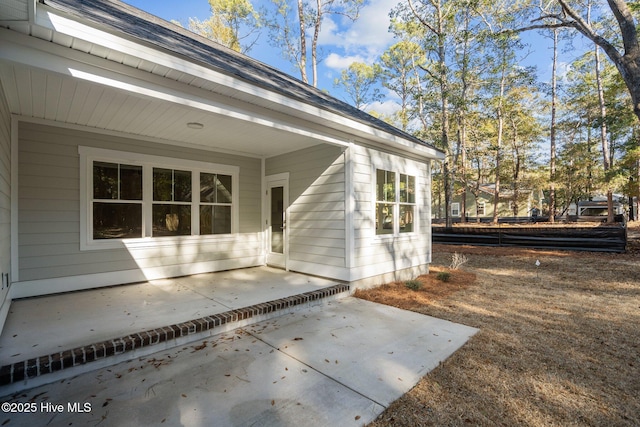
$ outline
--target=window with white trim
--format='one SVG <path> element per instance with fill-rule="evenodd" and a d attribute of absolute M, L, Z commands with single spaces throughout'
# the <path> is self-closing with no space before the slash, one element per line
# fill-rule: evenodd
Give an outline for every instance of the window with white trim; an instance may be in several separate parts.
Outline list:
<path fill-rule="evenodd" d="M 80 147 L 82 175 L 81 180 L 83 211 L 81 215 L 81 245 L 83 249 L 120 247 L 122 240 L 153 237 L 213 235 L 230 234 L 237 231 L 238 201 L 237 189 L 238 167 L 154 156 Z"/>
<path fill-rule="evenodd" d="M 142 206 L 143 201 L 142 176 L 142 166 L 98 161 L 93 161 L 92 166 L 92 184 L 93 194 L 91 203 L 93 239 L 117 239 L 142 237 Z"/>
<path fill-rule="evenodd" d="M 485 202 L 478 202 L 477 207 L 477 216 L 484 216 L 485 214 Z"/>
<path fill-rule="evenodd" d="M 415 176 L 376 168 L 376 235 L 393 235 L 401 233 L 411 233 L 415 231 L 414 222 L 416 215 L 416 180 Z"/>
<path fill-rule="evenodd" d="M 452 202 L 451 205 L 451 216 L 454 217 L 459 217 L 460 215 L 460 203 L 458 202 Z"/>

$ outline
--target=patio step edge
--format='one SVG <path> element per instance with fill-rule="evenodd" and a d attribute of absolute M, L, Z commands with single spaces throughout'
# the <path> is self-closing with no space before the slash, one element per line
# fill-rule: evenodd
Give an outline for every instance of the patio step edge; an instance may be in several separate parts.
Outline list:
<path fill-rule="evenodd" d="M 145 355 L 174 346 L 169 344 L 173 341 L 178 345 L 197 339 L 204 333 L 211 335 L 226 332 L 231 329 L 245 326 L 249 323 L 265 320 L 265 316 L 273 317 L 286 313 L 289 309 L 340 297 L 342 294 L 349 295 L 351 287 L 347 284 L 338 284 L 329 287 L 292 296 L 274 300 L 170 325 L 156 328 L 63 351 L 13 363 L 0 367 L 0 393 L 5 394 L 3 388 L 11 388 L 13 392 L 32 387 L 31 381 L 44 375 L 57 373 L 96 362 L 97 368 L 107 366 L 106 359 L 114 357 L 116 363 L 126 360 L 121 357 L 130 353 L 132 357 L 140 356 L 140 349 Z M 15 388 L 20 382 L 25 387 Z M 56 376 L 53 381 L 60 379 Z"/>

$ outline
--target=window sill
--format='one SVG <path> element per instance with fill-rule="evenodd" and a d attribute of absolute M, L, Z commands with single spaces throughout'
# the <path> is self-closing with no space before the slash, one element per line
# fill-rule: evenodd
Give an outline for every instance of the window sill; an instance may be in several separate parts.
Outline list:
<path fill-rule="evenodd" d="M 229 234 L 208 235 L 194 236 L 173 236 L 151 237 L 129 239 L 125 239 L 103 240 L 105 241 L 95 240 L 81 244 L 81 251 L 104 250 L 133 249 L 139 249 L 165 247 L 170 247 L 178 245 L 198 245 L 208 243 L 218 243 L 237 239 L 237 233 L 231 233 Z"/>

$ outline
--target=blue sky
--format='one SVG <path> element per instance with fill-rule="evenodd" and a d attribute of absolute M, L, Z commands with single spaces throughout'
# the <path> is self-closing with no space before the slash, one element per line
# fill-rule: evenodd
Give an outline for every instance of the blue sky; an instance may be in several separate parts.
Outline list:
<path fill-rule="evenodd" d="M 361 11 L 359 20 L 346 26 L 335 19 L 324 20 L 319 45 L 324 59 L 319 65 L 319 88 L 334 93 L 333 80 L 340 75 L 341 70 L 346 68 L 352 61 L 371 62 L 393 43 L 393 36 L 387 32 L 389 24 L 389 11 L 397 4 L 399 0 L 369 0 L 367 6 Z M 127 3 L 167 20 L 177 20 L 186 25 L 190 17 L 196 17 L 202 21 L 210 15 L 208 0 L 182 0 L 178 2 L 166 0 L 123 0 Z M 281 57 L 280 53 L 269 45 L 267 34 L 263 33 L 261 37 L 249 53 L 250 56 L 275 67 L 298 78 L 300 78 L 299 71 Z M 270 0 L 252 0 L 254 8 L 258 9 L 262 3 L 271 4 Z M 311 75 L 309 70 L 309 80 Z"/>
<path fill-rule="evenodd" d="M 326 90 L 338 98 L 342 98 L 341 92 L 333 87 L 333 80 L 353 61 L 372 63 L 384 50 L 394 42 L 393 36 L 388 32 L 389 20 L 389 11 L 401 0 L 369 0 L 360 13 L 360 17 L 354 24 L 349 21 L 342 22 L 335 18 L 324 21 L 319 43 L 324 59 L 319 65 L 319 88 Z M 171 0 L 123 0 L 127 3 L 167 20 L 177 20 L 185 24 L 191 16 L 202 20 L 206 19 L 211 14 L 207 0 L 182 0 L 178 2 Z M 525 65 L 537 65 L 539 80 L 544 81 L 550 79 L 551 51 L 551 41 L 534 33 L 526 33 L 524 36 L 531 45 L 532 52 L 525 60 Z M 252 57 L 299 78 L 299 73 L 292 65 L 281 58 L 280 53 L 269 45 L 267 35 L 264 33 L 249 53 Z M 390 113 L 396 108 L 393 99 L 389 98 L 384 102 L 371 107 L 377 111 L 383 113 Z M 258 9 L 261 4 L 271 0 L 252 0 L 254 8 Z M 561 56 L 561 61 L 571 61 L 568 55 Z"/>

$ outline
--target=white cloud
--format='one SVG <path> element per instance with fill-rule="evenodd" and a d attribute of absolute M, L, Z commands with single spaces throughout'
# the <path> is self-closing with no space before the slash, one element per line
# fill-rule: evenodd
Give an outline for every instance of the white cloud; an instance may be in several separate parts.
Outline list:
<path fill-rule="evenodd" d="M 342 56 L 336 53 L 330 53 L 327 57 L 322 63 L 328 68 L 340 71 L 349 67 L 352 63 L 357 62 L 365 62 L 365 59 L 358 55 L 352 56 Z"/>
<path fill-rule="evenodd" d="M 377 101 L 367 105 L 366 112 L 374 111 L 384 116 L 391 116 L 400 110 L 400 105 L 396 101 L 392 100 L 386 100 L 382 102 Z"/>
<path fill-rule="evenodd" d="M 399 2 L 399 0 L 371 0 L 361 10 L 359 19 L 354 23 L 346 19 L 339 22 L 334 21 L 335 16 L 329 16 L 325 18 L 319 40 L 319 45 L 328 47 L 333 46 L 339 47 L 348 53 L 362 52 L 361 56 L 372 57 L 377 56 L 393 42 L 393 35 L 388 32 L 390 22 L 389 13 Z"/>

